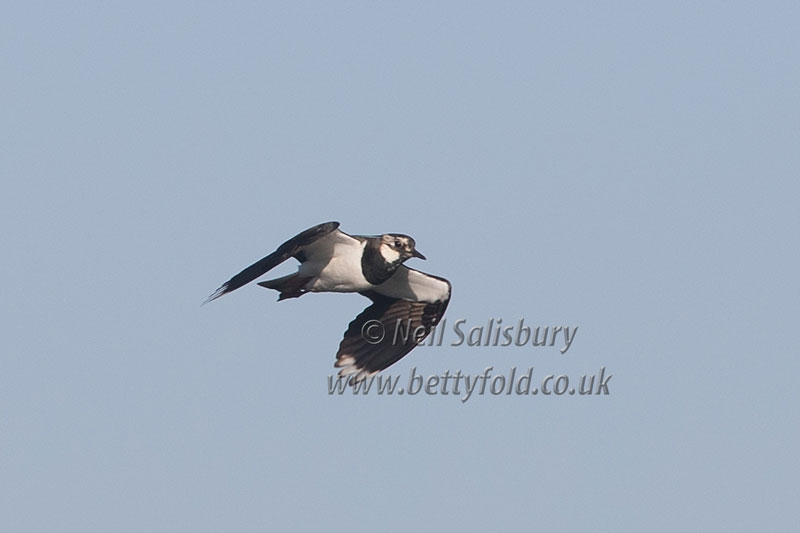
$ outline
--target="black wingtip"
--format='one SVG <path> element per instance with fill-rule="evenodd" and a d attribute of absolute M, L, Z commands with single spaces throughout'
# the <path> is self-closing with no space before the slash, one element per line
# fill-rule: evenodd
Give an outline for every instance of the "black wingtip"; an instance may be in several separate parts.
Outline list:
<path fill-rule="evenodd" d="M 221 286 L 204 301 L 201 305 L 204 305 L 220 297 L 228 292 L 228 284 L 226 283 Z"/>

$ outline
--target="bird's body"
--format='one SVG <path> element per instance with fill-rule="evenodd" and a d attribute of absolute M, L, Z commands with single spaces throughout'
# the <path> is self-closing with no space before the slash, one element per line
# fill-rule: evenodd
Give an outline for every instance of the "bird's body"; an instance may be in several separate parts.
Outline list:
<path fill-rule="evenodd" d="M 364 275 L 361 263 L 367 240 L 350 236 L 337 229 L 304 248 L 303 253 L 305 260 L 301 263 L 297 275 L 301 277 L 308 277 L 312 278 L 306 289 L 313 292 L 357 292 L 368 290 L 373 287 Z"/>
<path fill-rule="evenodd" d="M 261 286 L 279 291 L 279 300 L 298 297 L 309 292 L 358 292 L 374 302 L 351 323 L 340 345 L 336 366 L 342 368 L 340 375 L 353 376 L 352 381 L 359 381 L 393 364 L 421 342 L 442 317 L 449 301 L 451 288 L 447 280 L 406 267 L 402 264 L 411 257 L 425 258 L 415 248 L 414 239 L 402 234 L 385 234 L 378 236 L 352 236 L 340 231 L 338 222 L 328 222 L 309 229 L 282 244 L 276 251 L 242 271 L 220 287 L 207 301 L 215 299 L 256 279 L 292 256 L 301 262 L 297 273 L 260 283 Z M 379 321 L 385 330 L 396 327 L 398 321 L 409 328 L 417 328 L 416 337 L 371 339 L 364 338 L 362 328 L 371 321 Z"/>

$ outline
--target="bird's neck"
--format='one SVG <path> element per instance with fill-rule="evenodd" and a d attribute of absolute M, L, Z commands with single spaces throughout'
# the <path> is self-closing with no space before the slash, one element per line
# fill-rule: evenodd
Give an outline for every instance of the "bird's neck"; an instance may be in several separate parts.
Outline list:
<path fill-rule="evenodd" d="M 373 285 L 378 285 L 388 280 L 402 263 L 399 254 L 396 260 L 392 261 L 388 260 L 381 252 L 381 238 L 368 240 L 361 260 L 362 272 L 366 280 Z"/>

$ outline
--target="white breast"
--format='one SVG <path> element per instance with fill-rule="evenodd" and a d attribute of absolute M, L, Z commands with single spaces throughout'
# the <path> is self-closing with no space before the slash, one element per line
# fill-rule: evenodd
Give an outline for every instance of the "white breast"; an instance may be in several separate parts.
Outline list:
<path fill-rule="evenodd" d="M 312 292 L 355 292 L 367 290 L 372 287 L 363 276 L 361 260 L 366 243 L 337 230 L 311 244 L 303 250 L 307 260 L 300 266 L 299 275 L 315 278 L 305 287 Z"/>

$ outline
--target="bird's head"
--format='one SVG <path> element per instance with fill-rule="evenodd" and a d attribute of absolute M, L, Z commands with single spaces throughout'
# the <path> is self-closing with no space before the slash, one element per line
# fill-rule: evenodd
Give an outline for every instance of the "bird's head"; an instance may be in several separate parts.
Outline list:
<path fill-rule="evenodd" d="M 385 234 L 381 236 L 380 252 L 384 259 L 389 263 L 401 263 L 410 258 L 415 257 L 425 260 L 425 256 L 415 249 L 415 240 L 407 235 L 399 234 Z"/>

